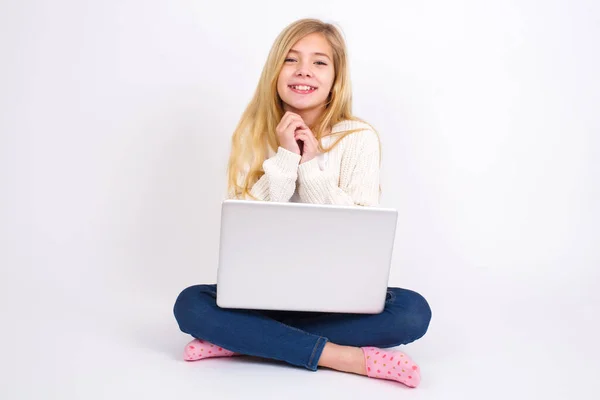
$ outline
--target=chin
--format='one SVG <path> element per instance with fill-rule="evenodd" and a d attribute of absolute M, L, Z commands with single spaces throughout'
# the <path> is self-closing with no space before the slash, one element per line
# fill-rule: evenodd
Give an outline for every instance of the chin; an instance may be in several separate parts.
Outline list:
<path fill-rule="evenodd" d="M 319 106 L 318 102 L 317 104 L 308 103 L 288 102 L 284 100 L 282 101 L 289 107 L 295 110 L 300 111 L 304 111 L 313 109 L 318 107 Z"/>
<path fill-rule="evenodd" d="M 288 106 L 290 108 L 294 110 L 301 111 L 305 111 L 311 109 L 315 107 L 304 105 L 297 105 L 286 103 Z"/>

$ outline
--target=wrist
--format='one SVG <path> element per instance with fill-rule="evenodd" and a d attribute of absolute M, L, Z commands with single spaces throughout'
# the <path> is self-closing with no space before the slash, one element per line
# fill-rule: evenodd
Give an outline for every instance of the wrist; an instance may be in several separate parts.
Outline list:
<path fill-rule="evenodd" d="M 298 155 L 301 155 L 300 150 L 298 145 L 294 142 L 295 143 L 283 143 L 279 146 L 287 151 Z"/>
<path fill-rule="evenodd" d="M 303 163 L 309 162 L 317 158 L 322 154 L 320 153 L 316 153 L 310 154 L 304 153 L 302 156 L 300 163 L 301 164 L 305 164 Z"/>

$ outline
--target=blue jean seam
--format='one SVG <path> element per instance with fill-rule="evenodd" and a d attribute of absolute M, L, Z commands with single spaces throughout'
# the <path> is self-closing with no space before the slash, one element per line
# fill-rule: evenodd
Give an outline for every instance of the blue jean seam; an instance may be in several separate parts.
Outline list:
<path fill-rule="evenodd" d="M 310 333 L 295 327 L 282 322 L 275 319 L 275 321 L 282 325 L 286 326 L 286 327 L 309 336 L 317 336 L 317 341 L 313 348 L 311 355 L 307 364 L 304 366 L 312 370 L 316 370 L 317 368 L 312 366 L 313 361 L 317 350 L 322 340 L 323 341 L 327 342 L 327 338 Z M 258 312 L 258 310 L 248 310 L 251 311 Z M 284 359 L 280 361 L 285 361 Z"/>

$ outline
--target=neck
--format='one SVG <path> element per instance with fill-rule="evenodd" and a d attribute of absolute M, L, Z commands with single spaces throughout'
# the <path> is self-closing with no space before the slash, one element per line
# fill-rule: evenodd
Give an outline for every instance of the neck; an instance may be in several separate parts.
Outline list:
<path fill-rule="evenodd" d="M 299 115 L 308 126 L 312 129 L 314 125 L 318 120 L 321 116 L 325 109 L 325 106 L 318 107 L 313 109 L 303 110 L 298 110 L 284 103 L 284 112 L 290 111 Z"/>

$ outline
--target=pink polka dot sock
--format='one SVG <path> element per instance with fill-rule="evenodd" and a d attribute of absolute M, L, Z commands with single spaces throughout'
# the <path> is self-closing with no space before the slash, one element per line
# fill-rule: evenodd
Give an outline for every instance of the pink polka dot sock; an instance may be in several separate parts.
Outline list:
<path fill-rule="evenodd" d="M 189 361 L 194 361 L 207 358 L 218 357 L 228 357 L 233 356 L 238 354 L 230 351 L 218 346 L 212 344 L 206 341 L 198 339 L 194 339 L 194 340 L 187 344 L 184 350 L 184 360 Z"/>
<path fill-rule="evenodd" d="M 405 354 L 396 350 L 384 350 L 374 347 L 362 347 L 366 363 L 367 373 L 369 377 L 396 381 L 413 388 L 418 386 L 421 380 L 419 367 Z"/>

